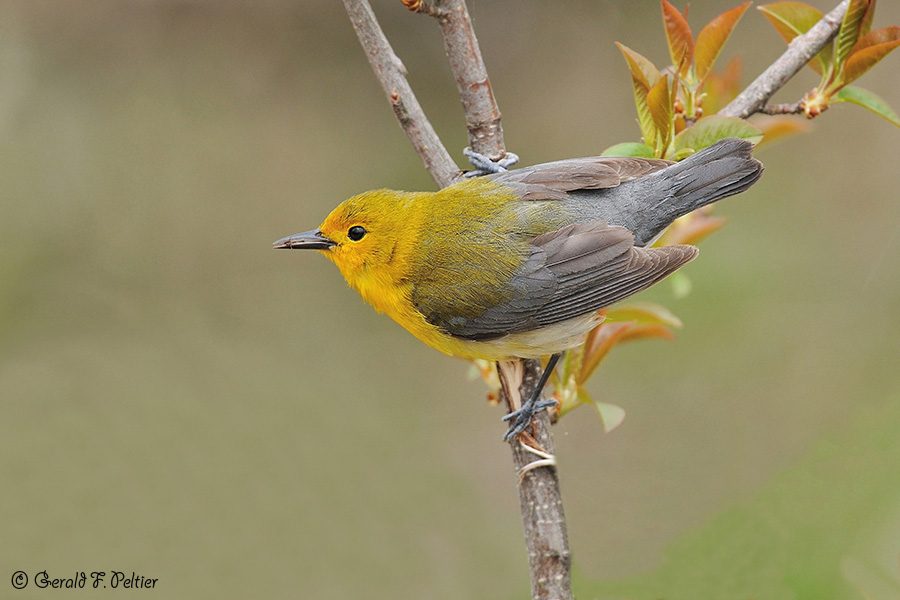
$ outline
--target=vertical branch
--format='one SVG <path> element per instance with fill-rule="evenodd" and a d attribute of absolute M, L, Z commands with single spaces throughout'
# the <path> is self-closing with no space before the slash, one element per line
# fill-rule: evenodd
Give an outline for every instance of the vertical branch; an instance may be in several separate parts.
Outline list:
<path fill-rule="evenodd" d="M 540 460 L 519 441 L 512 442 L 513 461 L 520 476 L 519 488 L 520 504 L 525 534 L 531 578 L 532 598 L 539 599 L 569 600 L 573 599 L 570 577 L 571 560 L 567 536 L 567 530 L 555 461 L 552 456 L 555 451 L 548 411 L 539 411 L 533 419 L 535 440 L 551 458 Z M 503 396 L 510 411 L 521 406 L 521 398 L 531 396 L 541 372 L 539 361 L 498 362 L 497 367 Z"/>
<path fill-rule="evenodd" d="M 567 600 L 572 598 L 570 575 L 571 562 L 565 521 L 555 461 L 547 461 L 539 468 L 532 468 L 535 457 L 519 439 L 513 439 L 511 446 L 516 472 L 521 474 L 518 488 L 531 576 L 532 598 Z M 466 118 L 470 144 L 473 150 L 496 161 L 502 159 L 506 154 L 499 111 L 471 22 L 465 0 L 401 0 L 410 10 L 434 16 L 438 21 L 451 70 L 455 78 Z M 541 361 L 533 359 L 497 364 L 509 413 L 521 406 L 521 397 L 531 397 L 541 374 Z M 535 441 L 551 457 L 554 451 L 550 419 L 547 411 L 541 411 L 534 418 Z"/>
<path fill-rule="evenodd" d="M 383 88 L 398 120 L 412 145 L 423 161 L 427 170 L 442 188 L 453 183 L 461 177 L 461 172 L 449 154 L 426 117 L 406 78 L 406 69 L 394 52 L 380 27 L 367 0 L 343 0 L 344 5 L 372 68 Z"/>
<path fill-rule="evenodd" d="M 522 474 L 518 485 L 532 580 L 532 598 L 571 600 L 569 547 L 555 463 L 546 460 L 540 468 L 535 468 L 534 457 L 517 438 L 511 445 L 516 472 Z M 465 114 L 470 144 L 473 150 L 494 160 L 506 157 L 500 115 L 464 0 L 435 0 L 434 4 L 421 0 L 401 0 L 410 10 L 430 15 L 438 19 L 450 66 L 455 78 Z M 443 187 L 457 180 L 460 174 L 429 124 L 405 78 L 405 70 L 379 27 L 367 0 L 342 0 L 373 68 L 388 97 L 401 124 L 435 180 Z M 529 360 L 502 364 L 515 366 L 511 373 L 498 366 L 509 406 L 523 395 L 531 396 L 541 373 L 540 360 Z M 547 411 L 542 411 L 534 418 L 536 442 L 551 455 L 554 447 Z"/>
<path fill-rule="evenodd" d="M 430 2 L 419 0 L 401 0 L 410 10 L 435 17 L 439 24 L 450 67 L 455 79 L 466 118 L 470 146 L 477 152 L 495 161 L 502 159 L 506 155 L 501 122 L 501 114 L 495 99 L 470 18 L 465 0 L 437 0 Z"/>

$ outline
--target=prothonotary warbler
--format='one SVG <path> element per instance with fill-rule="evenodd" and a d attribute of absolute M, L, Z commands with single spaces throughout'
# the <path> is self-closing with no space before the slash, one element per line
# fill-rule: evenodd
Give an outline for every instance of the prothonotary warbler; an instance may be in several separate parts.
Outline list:
<path fill-rule="evenodd" d="M 648 247 L 675 219 L 705 205 L 746 190 L 759 179 L 764 167 L 752 157 L 750 142 L 727 138 L 677 163 L 657 159 L 626 157 L 597 157 L 563 160 L 465 180 L 436 192 L 405 192 L 381 189 L 354 196 L 336 207 L 319 228 L 275 241 L 275 248 L 319 250 L 335 263 L 350 286 L 378 311 L 385 313 L 422 341 L 447 354 L 469 359 L 503 360 L 554 355 L 534 395 L 509 417 L 516 419 L 504 439 L 512 439 L 528 425 L 534 412 L 554 402 L 538 402 L 540 388 L 562 351 L 579 345 L 587 332 L 603 320 L 597 311 L 651 286 L 697 256 L 697 248 L 685 245 Z"/>

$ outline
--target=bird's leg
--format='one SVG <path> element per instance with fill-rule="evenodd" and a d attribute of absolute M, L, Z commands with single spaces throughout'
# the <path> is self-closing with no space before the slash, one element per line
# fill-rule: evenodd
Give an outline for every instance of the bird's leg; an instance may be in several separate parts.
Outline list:
<path fill-rule="evenodd" d="M 504 416 L 502 420 L 505 421 L 515 420 L 503 437 L 504 442 L 515 438 L 518 434 L 525 430 L 531 422 L 535 413 L 548 407 L 557 405 L 557 401 L 554 399 L 539 401 L 541 393 L 556 365 L 561 355 L 558 353 L 551 356 L 540 378 L 534 391 L 529 399 L 523 404 L 521 408 Z"/>
<path fill-rule="evenodd" d="M 475 170 L 467 172 L 464 175 L 469 178 L 495 173 L 504 172 L 510 167 L 518 162 L 519 158 L 515 153 L 507 152 L 504 157 L 495 162 L 486 156 L 476 152 L 467 146 L 463 151 Z"/>

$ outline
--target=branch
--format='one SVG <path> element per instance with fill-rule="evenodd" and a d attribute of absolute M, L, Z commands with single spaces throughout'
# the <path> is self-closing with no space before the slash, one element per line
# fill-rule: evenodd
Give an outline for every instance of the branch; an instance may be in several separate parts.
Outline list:
<path fill-rule="evenodd" d="M 494 97 L 488 76 L 471 22 L 465 0 L 435 0 L 431 2 L 420 0 L 401 0 L 410 10 L 435 17 L 438 21 L 451 70 L 454 75 L 466 118 L 470 145 L 474 151 L 486 156 L 495 161 L 502 159 L 506 154 L 501 123 L 501 114 Z"/>
<path fill-rule="evenodd" d="M 570 561 L 566 528 L 554 462 L 533 462 L 533 456 L 517 438 L 511 444 L 516 472 L 522 474 L 518 485 L 532 580 L 532 597 L 538 599 L 550 598 L 571 599 Z M 438 19 L 446 51 L 465 113 L 470 145 L 473 150 L 496 161 L 506 157 L 499 109 L 496 103 L 464 0 L 437 0 L 432 4 L 419 0 L 402 0 L 410 10 L 430 15 Z M 373 69 L 387 95 L 404 130 L 434 179 L 444 188 L 461 175 L 430 125 L 405 78 L 405 71 L 379 26 L 367 0 L 342 0 Z M 498 365 L 511 412 L 513 399 L 533 393 L 541 371 L 540 360 L 530 360 L 503 364 L 516 366 L 513 379 Z M 554 447 L 547 410 L 534 418 L 536 443 L 552 455 Z"/>
<path fill-rule="evenodd" d="M 519 495 L 531 575 L 532 599 L 569 600 L 573 598 L 570 579 L 571 558 L 568 544 L 566 524 L 553 454 L 555 450 L 549 413 L 545 410 L 537 413 L 533 419 L 534 441 L 545 453 L 536 455 L 520 439 L 511 443 L 514 463 L 519 475 Z M 510 412 L 521 406 L 521 398 L 530 397 L 540 376 L 540 362 L 535 360 L 496 363 L 503 397 Z"/>
<path fill-rule="evenodd" d="M 839 29 L 850 0 L 843 0 L 838 6 L 825 16 L 805 34 L 795 37 L 790 43 L 787 50 L 752 83 L 730 103 L 717 114 L 728 116 L 744 119 L 757 112 L 761 111 L 772 95 L 782 87 L 835 37 Z"/>
<path fill-rule="evenodd" d="M 398 120 L 412 145 L 421 158 L 432 178 L 443 188 L 457 181 L 463 175 L 449 154 L 426 117 L 406 78 L 406 69 L 391 47 L 375 17 L 368 0 L 343 0 L 344 5 L 372 68 L 383 88 Z"/>
<path fill-rule="evenodd" d="M 534 418 L 535 442 L 551 457 L 535 463 L 535 457 L 518 438 L 511 442 L 514 465 L 520 476 L 518 488 L 531 576 L 532 598 L 570 600 L 572 596 L 570 577 L 571 562 L 565 519 L 553 453 L 554 449 L 550 419 L 547 411 L 541 411 Z M 451 70 L 455 78 L 465 113 L 471 149 L 496 161 L 502 159 L 506 154 L 501 124 L 501 114 L 494 97 L 466 5 L 465 0 L 403 0 L 409 9 L 438 19 Z M 524 360 L 497 364 L 509 413 L 521 407 L 521 397 L 531 397 L 542 372 L 540 360 Z"/>

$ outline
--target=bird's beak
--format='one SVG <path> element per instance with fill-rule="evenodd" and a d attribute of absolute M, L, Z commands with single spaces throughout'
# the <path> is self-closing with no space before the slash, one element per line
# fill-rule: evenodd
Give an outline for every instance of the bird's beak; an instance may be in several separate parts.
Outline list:
<path fill-rule="evenodd" d="M 312 230 L 305 232 L 296 234 L 280 239 L 273 243 L 274 249 L 305 249 L 326 250 L 336 245 L 336 242 L 322 235 L 321 230 Z"/>

